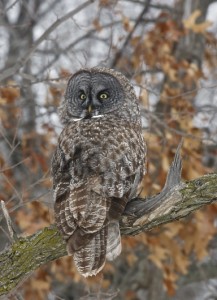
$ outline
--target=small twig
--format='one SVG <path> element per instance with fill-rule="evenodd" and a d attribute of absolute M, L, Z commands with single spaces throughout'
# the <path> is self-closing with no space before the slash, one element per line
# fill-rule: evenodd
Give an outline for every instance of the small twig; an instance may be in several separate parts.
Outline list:
<path fill-rule="evenodd" d="M 2 211 L 6 221 L 8 230 L 9 232 L 9 237 L 10 235 L 11 242 L 19 240 L 18 239 L 18 238 L 15 230 L 14 230 L 12 221 L 10 217 L 7 209 L 3 200 L 1 200 L 1 205 Z"/>
<path fill-rule="evenodd" d="M 143 109 L 143 112 L 146 114 L 159 125 L 162 126 L 169 131 L 178 135 L 182 137 L 190 138 L 194 140 L 197 140 L 202 141 L 205 143 L 207 143 L 207 141 L 211 142 L 214 144 L 216 144 L 216 142 L 214 138 L 205 138 L 202 136 L 197 136 L 193 134 L 188 133 L 184 131 L 171 127 L 164 121 L 159 118 L 158 117 L 155 113 L 151 112 L 150 112 L 147 110 Z"/>
<path fill-rule="evenodd" d="M 113 68 L 117 65 L 117 63 L 120 59 L 122 55 L 123 51 L 126 47 L 131 39 L 133 34 L 138 26 L 144 15 L 145 14 L 148 12 L 150 3 L 152 1 L 148 0 L 147 0 L 144 8 L 138 17 L 136 23 L 135 23 L 133 28 L 132 29 L 129 33 L 124 43 L 119 51 L 117 52 L 115 57 L 111 65 L 112 69 Z"/>
<path fill-rule="evenodd" d="M 19 193 L 17 189 L 15 187 L 11 182 L 7 176 L 3 173 L 2 174 L 2 175 L 7 183 L 9 184 L 12 189 L 15 193 L 15 194 L 21 203 L 23 201 L 22 197 Z"/>
<path fill-rule="evenodd" d="M 69 19 L 71 18 L 79 12 L 91 4 L 96 0 L 87 0 L 87 1 L 80 5 L 63 16 L 55 21 L 35 42 L 31 48 L 27 51 L 23 57 L 19 60 L 17 62 L 14 66 L 7 69 L 0 75 L 0 81 L 2 81 L 8 78 L 14 74 L 19 71 L 19 69 L 27 63 L 31 56 L 35 51 L 40 44 L 47 39 L 48 36 L 58 27 L 64 22 Z"/>
<path fill-rule="evenodd" d="M 20 0 L 15 0 L 12 4 L 5 8 L 4 13 L 8 12 L 10 9 L 14 8 L 14 7 L 19 1 Z"/>
<path fill-rule="evenodd" d="M 0 169 L 0 173 L 2 173 L 6 171 L 11 170 L 22 164 L 30 158 L 24 158 L 24 159 L 13 165 Z"/>

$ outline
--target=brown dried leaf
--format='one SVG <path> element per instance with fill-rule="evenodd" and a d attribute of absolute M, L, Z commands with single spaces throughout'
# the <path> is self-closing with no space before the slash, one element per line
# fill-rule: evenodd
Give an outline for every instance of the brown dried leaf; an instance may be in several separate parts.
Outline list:
<path fill-rule="evenodd" d="M 16 87 L 4 87 L 0 88 L 0 94 L 1 98 L 4 98 L 8 103 L 12 103 L 13 102 L 19 97 L 20 97 L 20 89 Z M 9 82 L 8 84 L 13 84 L 13 82 Z"/>
<path fill-rule="evenodd" d="M 212 22 L 208 21 L 205 21 L 201 23 L 196 23 L 197 18 L 201 15 L 201 11 L 197 9 L 197 10 L 194 11 L 187 19 L 183 20 L 184 27 L 187 29 L 189 29 L 196 33 L 200 33 L 203 34 L 207 29 L 209 27 L 212 25 Z"/>
<path fill-rule="evenodd" d="M 102 30 L 102 27 L 100 23 L 98 18 L 95 18 L 93 21 L 93 25 L 98 32 Z"/>
<path fill-rule="evenodd" d="M 148 93 L 146 89 L 142 89 L 141 94 L 140 92 L 140 96 L 139 98 L 142 103 L 144 107 L 148 108 L 149 106 L 149 100 Z"/>
<path fill-rule="evenodd" d="M 108 8 L 111 6 L 117 5 L 116 4 L 118 0 L 100 0 L 99 5 L 99 6 L 103 7 Z"/>
<path fill-rule="evenodd" d="M 125 16 L 123 16 L 122 21 L 124 29 L 128 32 L 131 30 L 130 19 Z"/>

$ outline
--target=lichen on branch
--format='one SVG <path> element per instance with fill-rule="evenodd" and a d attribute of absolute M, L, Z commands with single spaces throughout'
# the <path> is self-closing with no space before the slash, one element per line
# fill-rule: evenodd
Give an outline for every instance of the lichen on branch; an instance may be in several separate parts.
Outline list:
<path fill-rule="evenodd" d="M 125 235 L 134 235 L 143 231 L 147 231 L 163 224 L 175 221 L 184 217 L 196 210 L 217 200 L 217 174 L 208 174 L 194 180 L 187 182 L 181 182 L 181 170 L 182 166 L 180 154 L 179 154 L 181 143 L 178 148 L 173 162 L 169 170 L 165 186 L 159 194 L 146 199 L 136 198 L 129 202 L 120 222 L 121 228 L 121 233 Z M 13 290 L 35 270 L 39 267 L 51 261 L 61 257 L 67 255 L 66 246 L 55 225 L 51 225 L 31 236 L 25 237 L 21 237 L 14 241 L 10 247 L 0 254 L 0 296 L 8 294 Z"/>

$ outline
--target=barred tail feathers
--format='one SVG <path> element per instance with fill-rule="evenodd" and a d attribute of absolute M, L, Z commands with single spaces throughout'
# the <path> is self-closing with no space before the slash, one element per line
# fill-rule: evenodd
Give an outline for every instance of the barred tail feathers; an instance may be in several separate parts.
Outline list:
<path fill-rule="evenodd" d="M 115 221 L 110 222 L 108 226 L 108 234 L 107 243 L 106 258 L 111 261 L 115 259 L 116 257 L 120 255 L 122 248 L 121 242 L 121 238 L 119 226 L 119 222 L 114 220 Z"/>
<path fill-rule="evenodd" d="M 107 239 L 108 230 L 108 226 L 104 226 L 104 227 L 100 229 L 88 243 L 88 244 L 84 246 L 84 247 L 77 251 L 73 254 L 75 264 L 79 272 L 85 277 L 91 276 L 95 275 L 101 271 L 104 266 L 106 257 Z"/>

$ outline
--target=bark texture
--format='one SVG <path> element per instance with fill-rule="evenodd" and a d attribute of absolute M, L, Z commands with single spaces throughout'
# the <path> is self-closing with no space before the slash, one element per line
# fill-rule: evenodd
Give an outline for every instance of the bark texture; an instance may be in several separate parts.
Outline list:
<path fill-rule="evenodd" d="M 175 221 L 186 216 L 196 210 L 217 200 L 217 174 L 208 174 L 194 180 L 185 183 L 181 182 L 181 170 L 182 164 L 179 152 L 181 143 L 177 150 L 175 157 L 168 174 L 165 186 L 159 194 L 145 199 L 137 198 L 128 203 L 124 214 L 120 222 L 122 235 L 135 235 L 143 231 L 147 231 L 163 224 Z M 67 255 L 65 243 L 59 234 L 55 225 L 43 229 L 32 236 L 18 238 L 10 247 L 0 254 L 0 296 L 10 293 L 14 289 L 32 272 L 44 264 L 63 256 Z"/>

